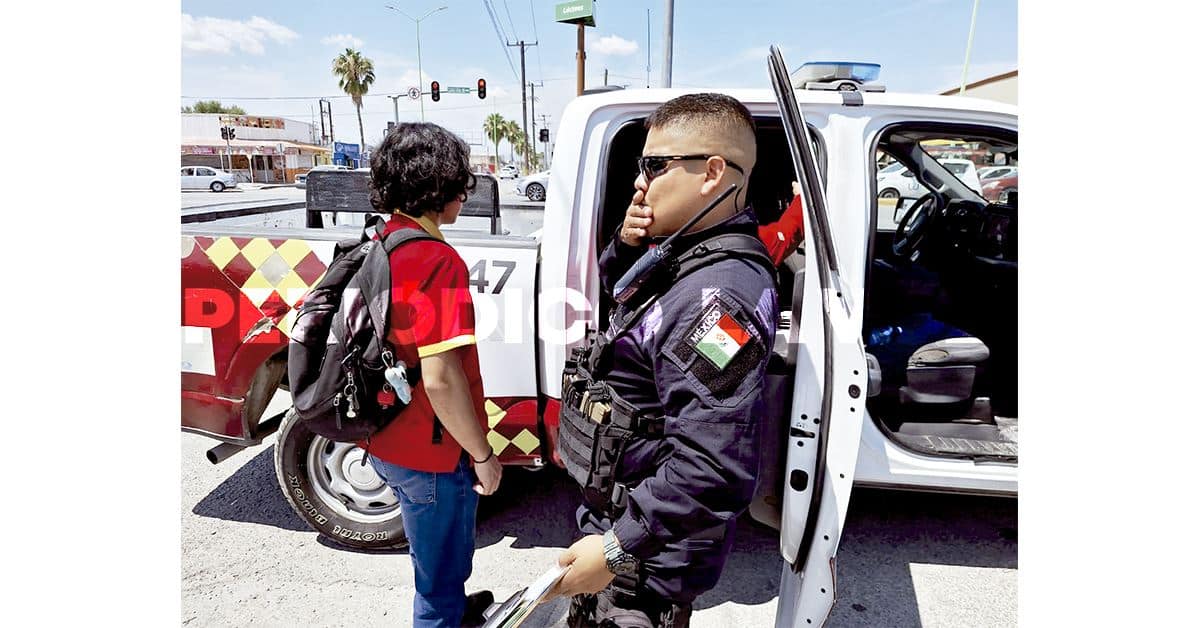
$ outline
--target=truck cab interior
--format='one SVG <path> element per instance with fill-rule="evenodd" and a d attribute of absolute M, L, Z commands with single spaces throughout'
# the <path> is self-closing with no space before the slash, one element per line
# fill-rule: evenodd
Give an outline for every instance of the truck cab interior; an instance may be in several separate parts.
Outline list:
<path fill-rule="evenodd" d="M 1017 459 L 1017 194 L 1010 194 L 1001 202 L 987 202 L 938 160 L 969 158 L 982 165 L 1017 163 L 1017 134 L 999 129 L 909 124 L 890 127 L 878 136 L 877 161 L 896 160 L 914 175 L 917 185 L 897 199 L 874 198 L 875 229 L 871 243 L 864 314 L 864 340 L 871 371 L 868 411 L 882 431 L 900 445 L 922 454 L 980 459 Z"/>
<path fill-rule="evenodd" d="M 1017 134 L 1003 129 L 903 123 L 890 127 L 878 136 L 877 153 L 880 162 L 899 162 L 914 175 L 914 191 L 902 192 L 899 199 L 876 199 L 864 309 L 863 339 L 871 366 L 870 416 L 885 435 L 907 449 L 926 455 L 1015 461 L 1017 434 L 1016 338 L 1017 194 L 1008 195 L 1004 203 L 987 201 L 938 160 L 972 158 L 979 166 L 1017 163 Z M 791 200 L 792 165 L 783 126 L 778 118 L 757 116 L 758 159 L 750 180 L 750 201 L 763 225 L 777 220 Z M 641 119 L 624 123 L 608 146 L 596 252 L 606 247 L 624 219 L 637 174 L 636 163 L 647 134 Z M 779 303 L 784 313 L 775 350 L 768 368 L 772 419 L 781 419 L 790 409 L 791 361 L 786 341 L 793 297 L 803 282 L 803 248 L 778 270 Z M 810 133 L 821 174 L 827 167 L 819 133 Z M 615 304 L 602 294 L 599 323 L 604 327 Z"/>

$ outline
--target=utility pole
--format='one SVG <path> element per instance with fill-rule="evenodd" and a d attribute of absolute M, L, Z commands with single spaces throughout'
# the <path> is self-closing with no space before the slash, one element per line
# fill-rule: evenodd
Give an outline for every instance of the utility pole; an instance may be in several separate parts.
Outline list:
<path fill-rule="evenodd" d="M 608 69 L 606 68 L 605 67 L 604 72 L 603 85 L 606 86 L 608 85 Z"/>
<path fill-rule="evenodd" d="M 651 36 L 650 15 L 650 10 L 647 8 L 647 39 L 646 50 L 647 54 L 646 79 L 646 87 L 650 88 L 651 59 L 651 45 L 650 40 Z"/>
<path fill-rule="evenodd" d="M 525 85 L 527 84 L 526 77 L 525 48 L 536 46 L 537 42 L 528 44 L 522 40 L 515 43 L 510 42 L 506 42 L 506 45 L 511 47 L 520 46 L 521 65 L 522 105 L 522 131 L 525 137 L 526 145 L 527 150 L 531 145 L 528 130 L 528 121 L 527 116 L 528 112 Z M 525 169 L 528 171 L 529 164 L 527 155 L 525 161 Z"/>
<path fill-rule="evenodd" d="M 532 82 L 529 83 L 530 93 L 530 118 L 531 124 L 534 128 L 534 132 L 529 137 L 528 149 L 533 151 L 536 156 L 536 129 L 537 129 L 535 112 L 536 102 L 535 87 L 544 87 L 544 82 L 540 81 L 536 84 Z"/>
<path fill-rule="evenodd" d="M 665 0 L 664 35 L 664 47 L 663 82 L 662 87 L 666 88 L 670 88 L 672 84 L 672 59 L 673 37 L 673 8 L 674 4 L 673 0 Z"/>
<path fill-rule="evenodd" d="M 334 140 L 333 120 L 331 102 L 325 99 L 320 99 L 319 103 L 321 115 L 321 122 L 322 144 L 324 144 L 327 140 L 330 151 L 330 158 L 332 162 L 332 152 Z M 327 116 L 329 124 L 328 131 L 328 136 L 326 132 L 325 122 Z"/>
<path fill-rule="evenodd" d="M 577 96 L 582 95 L 584 90 L 585 58 L 586 60 L 584 23 L 580 22 L 577 26 Z"/>
<path fill-rule="evenodd" d="M 398 95 L 396 96 L 388 96 L 393 100 L 394 110 L 394 122 L 399 125 L 398 112 L 398 99 L 402 97 Z"/>

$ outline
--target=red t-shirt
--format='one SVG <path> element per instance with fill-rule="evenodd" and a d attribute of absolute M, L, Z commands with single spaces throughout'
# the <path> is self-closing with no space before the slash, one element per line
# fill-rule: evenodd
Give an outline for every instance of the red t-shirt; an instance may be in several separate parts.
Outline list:
<path fill-rule="evenodd" d="M 765 245 L 775 265 L 780 265 L 787 256 L 794 252 L 804 237 L 803 210 L 801 196 L 796 195 L 778 221 L 759 227 L 759 236 Z"/>
<path fill-rule="evenodd" d="M 416 364 L 422 358 L 452 350 L 458 351 L 479 424 L 486 434 L 487 422 L 474 326 L 474 310 L 465 263 L 451 247 L 440 242 L 416 241 L 399 246 L 390 256 L 392 283 L 389 338 L 398 350 L 397 358 L 407 365 Z M 463 449 L 449 432 L 443 428 L 441 444 L 432 443 L 435 414 L 421 381 L 414 389 L 412 402 L 394 421 L 370 439 L 370 453 L 388 462 L 411 469 L 430 472 L 449 472 L 455 469 Z M 387 222 L 385 235 L 404 228 L 423 229 L 442 240 L 441 235 L 435 224 L 425 219 L 417 220 L 397 213 Z"/>

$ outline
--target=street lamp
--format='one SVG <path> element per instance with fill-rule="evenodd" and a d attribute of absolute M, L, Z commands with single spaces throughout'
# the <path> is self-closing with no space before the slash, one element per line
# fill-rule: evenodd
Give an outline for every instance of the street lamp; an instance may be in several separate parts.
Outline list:
<path fill-rule="evenodd" d="M 423 74 L 421 66 L 420 39 L 420 22 L 434 13 L 447 9 L 447 5 L 429 11 L 419 18 L 414 18 L 394 6 L 388 5 L 384 6 L 405 16 L 416 24 L 418 65 L 418 81 L 419 89 L 421 89 L 422 93 L 419 97 L 421 116 L 422 121 L 425 120 L 424 116 L 423 101 Z"/>

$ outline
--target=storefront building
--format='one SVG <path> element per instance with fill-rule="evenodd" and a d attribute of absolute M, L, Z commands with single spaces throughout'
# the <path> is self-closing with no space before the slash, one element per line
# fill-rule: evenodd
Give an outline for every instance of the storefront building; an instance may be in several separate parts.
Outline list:
<path fill-rule="evenodd" d="M 200 165 L 217 168 L 234 173 L 245 182 L 272 183 L 294 182 L 295 175 L 309 171 L 314 166 L 331 162 L 331 149 L 319 145 L 319 133 L 311 124 L 277 117 L 219 114 L 193 114 L 183 113 L 182 118 L 181 149 L 181 166 Z M 224 125 L 234 129 L 234 139 L 228 140 L 222 138 L 221 129 Z"/>
<path fill-rule="evenodd" d="M 974 98 L 984 98 L 1014 105 L 1018 105 L 1018 70 L 1013 71 L 993 76 L 965 85 L 962 95 Z M 955 87 L 939 93 L 941 95 L 959 95 L 959 88 Z"/>

